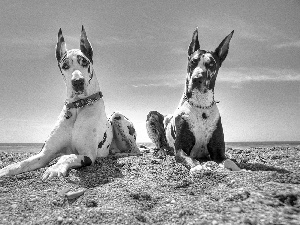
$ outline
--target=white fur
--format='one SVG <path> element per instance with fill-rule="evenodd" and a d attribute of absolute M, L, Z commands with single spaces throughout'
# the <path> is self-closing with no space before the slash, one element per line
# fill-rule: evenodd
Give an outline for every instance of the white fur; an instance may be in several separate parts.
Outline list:
<path fill-rule="evenodd" d="M 198 106 L 203 108 L 204 107 L 210 107 L 214 100 L 214 94 L 212 90 L 208 90 L 206 93 L 202 93 L 197 89 L 195 88 L 192 92 L 192 98 L 191 98 L 188 100 L 192 105 L 197 107 Z"/>

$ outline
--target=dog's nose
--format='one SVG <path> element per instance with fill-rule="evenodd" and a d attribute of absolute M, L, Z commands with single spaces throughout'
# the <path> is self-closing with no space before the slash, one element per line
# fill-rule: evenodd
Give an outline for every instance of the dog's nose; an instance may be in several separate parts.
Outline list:
<path fill-rule="evenodd" d="M 193 78 L 193 82 L 195 85 L 198 84 L 202 84 L 203 80 L 203 77 L 201 76 L 199 77 Z"/>
<path fill-rule="evenodd" d="M 70 82 L 72 82 L 72 85 L 76 91 L 82 90 L 84 86 L 84 79 L 82 78 L 77 78 L 79 79 L 74 79 Z"/>

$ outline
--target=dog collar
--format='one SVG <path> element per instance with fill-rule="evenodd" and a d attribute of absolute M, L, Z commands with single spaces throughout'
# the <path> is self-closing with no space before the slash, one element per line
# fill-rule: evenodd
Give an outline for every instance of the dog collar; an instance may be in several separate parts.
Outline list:
<path fill-rule="evenodd" d="M 70 111 L 71 108 L 81 108 L 87 105 L 91 105 L 95 102 L 102 98 L 103 96 L 102 92 L 100 91 L 96 93 L 87 97 L 88 98 L 80 99 L 78 100 L 70 103 L 67 101 L 65 101 L 65 105 L 67 109 L 66 113 L 65 114 L 65 118 L 68 119 L 72 116 L 72 113 Z"/>
<path fill-rule="evenodd" d="M 183 99 L 188 102 L 191 106 L 193 106 L 197 108 L 204 109 L 208 109 L 212 108 L 215 104 L 221 102 L 219 101 L 215 101 L 214 97 L 213 95 L 213 100 L 211 104 L 208 106 L 195 105 L 194 103 L 190 102 L 188 98 L 184 92 L 184 96 Z"/>

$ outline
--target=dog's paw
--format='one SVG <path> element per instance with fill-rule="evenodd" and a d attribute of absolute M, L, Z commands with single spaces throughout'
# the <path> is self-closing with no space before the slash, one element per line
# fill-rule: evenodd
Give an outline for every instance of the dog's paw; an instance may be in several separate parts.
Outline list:
<path fill-rule="evenodd" d="M 232 160 L 228 159 L 227 159 L 223 161 L 220 166 L 232 171 L 241 171 L 241 170 Z"/>
<path fill-rule="evenodd" d="M 154 149 L 153 156 L 156 158 L 162 159 L 166 159 L 166 157 L 167 155 L 165 150 L 161 148 L 157 149 Z"/>
<path fill-rule="evenodd" d="M 202 165 L 198 165 L 190 169 L 190 174 L 193 174 L 198 172 L 199 171 L 203 171 L 205 169 Z"/>
<path fill-rule="evenodd" d="M 134 155 L 138 155 L 141 154 L 140 150 L 136 145 L 134 146 L 133 146 L 130 152 L 130 154 Z"/>
<path fill-rule="evenodd" d="M 46 170 L 43 175 L 42 178 L 43 181 L 49 180 L 54 177 L 63 177 L 67 175 L 67 167 L 65 165 L 61 164 L 55 164 L 53 165 Z"/>

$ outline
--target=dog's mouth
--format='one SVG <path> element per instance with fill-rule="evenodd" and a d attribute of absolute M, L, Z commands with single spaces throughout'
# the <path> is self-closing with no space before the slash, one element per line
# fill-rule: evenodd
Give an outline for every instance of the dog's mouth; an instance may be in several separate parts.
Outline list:
<path fill-rule="evenodd" d="M 84 94 L 84 91 L 74 91 L 74 95 L 80 95 Z"/>
<path fill-rule="evenodd" d="M 84 79 L 75 79 L 73 80 L 72 81 L 72 87 L 74 95 L 80 95 L 84 93 L 84 88 L 85 84 Z"/>
<path fill-rule="evenodd" d="M 197 90 L 201 93 L 206 94 L 209 89 L 209 82 L 208 80 L 198 79 L 193 79 L 191 83 L 189 85 L 189 91 L 192 92 L 193 90 Z"/>

